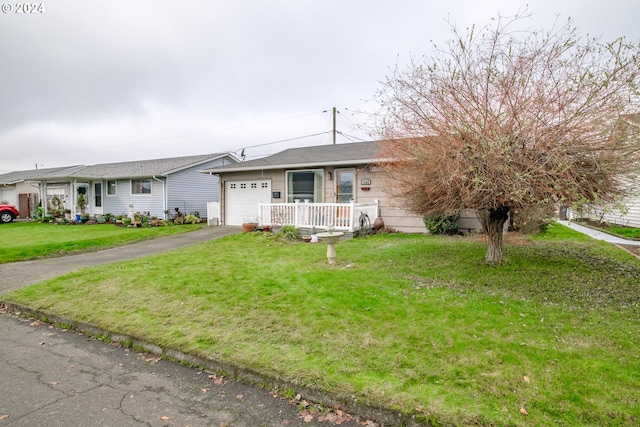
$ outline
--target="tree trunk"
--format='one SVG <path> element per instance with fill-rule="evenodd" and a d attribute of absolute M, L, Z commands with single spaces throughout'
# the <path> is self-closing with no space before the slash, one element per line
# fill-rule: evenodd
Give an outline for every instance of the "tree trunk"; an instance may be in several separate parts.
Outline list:
<path fill-rule="evenodd" d="M 504 261 L 503 252 L 503 233 L 504 225 L 508 218 L 509 208 L 510 207 L 503 206 L 493 209 L 489 209 L 486 217 L 487 247 L 485 261 L 490 263 L 499 264 Z"/>

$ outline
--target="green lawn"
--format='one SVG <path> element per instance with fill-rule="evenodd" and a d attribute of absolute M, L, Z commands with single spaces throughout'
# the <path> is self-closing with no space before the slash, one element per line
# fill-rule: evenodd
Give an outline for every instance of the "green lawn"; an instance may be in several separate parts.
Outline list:
<path fill-rule="evenodd" d="M 350 240 L 337 244 L 338 263 L 333 267 L 327 266 L 324 244 L 282 243 L 258 233 L 240 234 L 160 255 L 118 264 L 117 268 L 93 268 L 48 281 L 5 295 L 4 299 L 132 335 L 166 346 L 250 368 L 303 385 L 323 388 L 346 400 L 354 398 L 366 404 L 382 405 L 446 425 L 507 425 L 636 426 L 640 419 L 640 260 L 607 244 L 591 240 L 557 224 L 546 235 L 506 245 L 506 264 L 494 268 L 483 263 L 485 248 L 482 239 L 417 235 L 389 235 Z"/>
<path fill-rule="evenodd" d="M 15 222 L 13 223 L 0 225 L 0 263 L 5 263 L 51 256 L 57 256 L 77 252 L 96 250 L 132 243 L 152 238 L 187 232 L 200 228 L 204 224 L 190 225 L 136 228 L 121 227 L 110 224 L 86 225 L 57 225 L 49 223 L 29 222 Z"/>

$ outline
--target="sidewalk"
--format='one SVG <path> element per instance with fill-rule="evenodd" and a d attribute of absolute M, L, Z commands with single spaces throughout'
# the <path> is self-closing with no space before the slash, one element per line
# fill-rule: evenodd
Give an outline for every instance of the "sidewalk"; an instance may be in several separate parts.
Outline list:
<path fill-rule="evenodd" d="M 639 258 L 640 258 L 640 241 L 621 238 L 595 229 L 577 224 L 570 221 L 562 220 L 557 220 L 557 222 L 593 238 L 613 244 Z"/>
<path fill-rule="evenodd" d="M 623 245 L 640 246 L 640 241 L 630 240 L 611 235 L 607 233 L 599 231 L 595 229 L 577 224 L 570 221 L 562 220 L 558 220 L 557 222 L 570 228 L 587 235 L 595 239 L 619 245 Z"/>

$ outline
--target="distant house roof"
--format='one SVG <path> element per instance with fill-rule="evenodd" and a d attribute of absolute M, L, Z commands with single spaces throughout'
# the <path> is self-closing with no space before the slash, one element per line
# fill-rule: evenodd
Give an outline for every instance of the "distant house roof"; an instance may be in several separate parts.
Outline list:
<path fill-rule="evenodd" d="M 11 184 L 26 181 L 39 181 L 61 179 L 88 179 L 131 178 L 155 176 L 164 176 L 217 159 L 225 157 L 231 158 L 231 162 L 237 161 L 232 156 L 226 153 L 211 154 L 135 161 L 101 164 L 89 166 L 78 166 L 13 172 L 0 175 L 0 184 Z"/>
<path fill-rule="evenodd" d="M 375 163 L 381 160 L 377 157 L 380 146 L 375 140 L 370 142 L 349 143 L 293 148 L 259 159 L 204 170 L 201 172 L 215 174 L 232 172 L 275 169 L 292 168 L 305 168 Z"/>
<path fill-rule="evenodd" d="M 3 174 L 0 175 L 0 185 L 8 185 L 28 181 L 35 181 L 45 179 L 50 176 L 57 176 L 61 174 L 70 175 L 86 167 L 81 165 L 74 166 L 39 169 L 20 171 L 16 171 Z"/>
<path fill-rule="evenodd" d="M 164 176 L 220 158 L 230 156 L 226 153 L 179 157 L 136 161 L 102 164 L 88 166 L 84 169 L 74 174 L 74 176 L 78 177 L 94 179 L 121 178 L 125 177 L 129 178 L 155 176 Z"/>

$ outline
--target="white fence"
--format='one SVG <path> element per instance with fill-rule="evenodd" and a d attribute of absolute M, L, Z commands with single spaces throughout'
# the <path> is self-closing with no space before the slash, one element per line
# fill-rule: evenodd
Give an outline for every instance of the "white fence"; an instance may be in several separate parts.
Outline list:
<path fill-rule="evenodd" d="M 362 213 L 366 214 L 371 226 L 379 213 L 379 206 L 377 201 L 367 204 L 359 204 L 354 202 L 346 203 L 311 203 L 307 202 L 285 203 L 260 203 L 258 215 L 260 225 L 278 226 L 289 225 L 301 228 L 327 229 L 331 227 L 336 230 L 353 231 L 360 229 L 359 219 Z"/>

